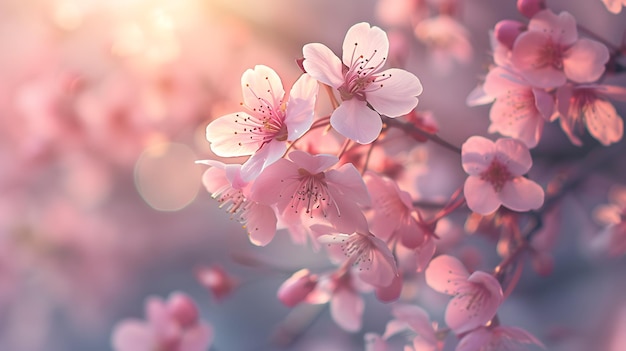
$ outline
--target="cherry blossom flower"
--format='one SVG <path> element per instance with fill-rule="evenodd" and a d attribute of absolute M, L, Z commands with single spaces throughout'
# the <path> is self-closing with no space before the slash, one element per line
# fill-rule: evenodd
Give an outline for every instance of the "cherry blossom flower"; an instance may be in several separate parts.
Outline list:
<path fill-rule="evenodd" d="M 544 197 L 543 189 L 535 182 L 522 176 L 533 166 L 531 156 L 527 147 L 519 140 L 508 138 L 501 138 L 495 142 L 480 136 L 471 136 L 462 146 L 462 162 L 463 168 L 469 175 L 464 184 L 464 194 L 469 208 L 473 211 L 483 215 L 491 214 L 502 205 L 512 210 L 521 212 L 539 208 L 543 205 Z"/>
<path fill-rule="evenodd" d="M 321 234 L 318 238 L 319 243 L 326 244 L 332 259 L 333 258 L 348 267 L 352 267 L 354 274 L 360 278 L 363 282 L 370 284 L 375 287 L 386 287 L 392 284 L 393 280 L 398 274 L 395 259 L 385 242 L 368 232 L 363 233 L 357 232 L 350 234 L 334 234 L 332 228 L 317 225 L 313 228 L 317 233 Z"/>
<path fill-rule="evenodd" d="M 242 179 L 241 174 L 242 165 L 236 164 L 224 164 L 220 162 L 212 160 L 196 161 L 208 165 L 212 167 L 205 171 L 202 177 L 202 182 L 209 193 L 220 203 L 220 207 L 225 207 L 226 211 L 232 214 L 234 218 L 241 222 L 247 230 L 251 242 L 256 245 L 263 246 L 269 243 L 273 238 L 276 232 L 277 220 L 274 210 L 271 206 L 259 203 L 250 199 L 250 189 L 253 185 L 247 182 Z"/>
<path fill-rule="evenodd" d="M 313 290 L 317 285 L 319 279 L 316 274 L 311 274 L 308 269 L 301 269 L 295 273 L 280 286 L 277 294 L 280 301 L 288 307 L 293 307 L 301 302 L 306 300 Z"/>
<path fill-rule="evenodd" d="M 531 19 L 534 15 L 543 10 L 547 8 L 545 0 L 518 0 L 517 5 L 518 11 L 526 17 Z"/>
<path fill-rule="evenodd" d="M 621 12 L 623 6 L 626 6 L 626 0 L 602 0 L 608 11 L 612 13 L 617 14 Z"/>
<path fill-rule="evenodd" d="M 172 293 L 166 302 L 157 297 L 147 298 L 145 306 L 147 321 L 143 321 L 132 319 L 127 319 L 120 322 L 115 326 L 112 337 L 112 345 L 115 351 L 151 351 L 155 350 L 172 351 L 207 351 L 212 342 L 213 334 L 211 326 L 198 318 L 198 310 L 194 303 L 187 295 L 180 293 Z"/>
<path fill-rule="evenodd" d="M 289 223 L 300 223 L 300 217 L 305 215 L 311 218 L 329 222 L 341 232 L 353 232 L 358 228 L 367 228 L 366 220 L 359 206 L 369 204 L 370 200 L 366 187 L 360 174 L 352 164 L 345 164 L 336 169 L 328 169 L 338 162 L 337 157 L 323 154 L 313 155 L 297 150 L 289 154 L 290 160 L 281 159 L 264 170 L 254 183 L 251 190 L 252 199 L 266 205 L 275 205 L 283 220 Z"/>
<path fill-rule="evenodd" d="M 605 45 L 596 41 L 584 38 L 579 39 L 574 17 L 566 12 L 561 12 L 558 16 L 548 9 L 536 13 L 529 22 L 528 31 L 520 34 L 513 45 L 511 61 L 522 76 L 534 86 L 544 88 L 558 87 L 564 84 L 567 79 L 580 83 L 586 83 L 595 81 L 604 73 L 606 64 L 609 58 L 609 52 Z"/>
<path fill-rule="evenodd" d="M 302 136 L 310 127 L 313 121 L 315 103 L 318 90 L 318 83 L 305 73 L 296 81 L 286 101 L 282 82 L 276 72 L 267 66 L 258 65 L 253 69 L 248 69 L 243 75 L 241 81 L 243 93 L 243 103 L 244 111 L 230 114 L 220 117 L 208 125 L 206 131 L 207 140 L 211 142 L 211 148 L 218 156 L 227 157 L 253 155 L 242 165 L 242 178 L 249 181 L 254 178 L 266 167 L 282 157 L 287 149 L 286 142 L 295 140 Z"/>
<path fill-rule="evenodd" d="M 556 93 L 560 124 L 562 128 L 573 144 L 581 146 L 582 142 L 575 133 L 580 131 L 584 125 L 591 135 L 605 146 L 620 141 L 623 135 L 623 121 L 612 104 L 606 98 L 612 98 L 617 100 L 626 101 L 626 88 L 618 86 L 591 84 L 581 85 L 568 84 L 559 88 Z"/>
<path fill-rule="evenodd" d="M 413 209 L 412 200 L 408 193 L 400 190 L 396 182 L 388 178 L 384 178 L 372 172 L 367 172 L 364 178 L 372 200 L 373 216 L 370 222 L 370 229 L 376 236 L 386 240 L 396 235 L 406 247 L 415 248 L 421 244 L 424 240 L 424 234 L 421 229 Z"/>
<path fill-rule="evenodd" d="M 470 275 L 462 263 L 455 256 L 441 255 L 432 260 L 425 272 L 426 282 L 430 287 L 439 292 L 453 296 L 452 300 L 448 303 L 445 314 L 446 324 L 458 335 L 484 325 L 494 317 L 503 299 L 503 293 L 499 282 L 491 275 L 481 271 L 476 271 Z"/>
<path fill-rule="evenodd" d="M 453 61 L 461 63 L 467 63 L 472 59 L 473 50 L 469 40 L 469 33 L 465 26 L 452 17 L 447 15 L 440 15 L 420 21 L 415 27 L 414 32 L 417 39 L 426 45 L 430 52 L 430 60 L 435 68 L 441 73 L 448 73 L 452 67 Z"/>
<path fill-rule="evenodd" d="M 431 322 L 427 312 L 417 305 L 395 304 L 392 308 L 392 314 L 394 318 L 387 323 L 382 339 L 386 340 L 395 335 L 408 333 L 412 336 L 411 343 L 415 351 L 438 351 L 443 349 L 443 342 L 437 337 L 437 323 Z"/>
<path fill-rule="evenodd" d="M 492 133 L 497 132 L 503 135 L 521 140 L 530 148 L 535 147 L 541 138 L 545 121 L 549 121 L 553 113 L 555 103 L 553 97 L 543 89 L 534 88 L 525 82 L 523 78 L 502 67 L 497 67 L 488 72 L 483 88 L 486 94 L 496 99 L 490 110 L 490 116 L 491 124 L 488 131 Z"/>
<path fill-rule="evenodd" d="M 615 185 L 610 189 L 609 196 L 609 204 L 600 205 L 595 209 L 594 214 L 595 220 L 606 227 L 601 231 L 593 242 L 594 246 L 603 252 L 607 252 L 613 257 L 626 254 L 626 187 L 619 185 Z"/>
<path fill-rule="evenodd" d="M 382 128 L 382 123 L 379 114 L 394 118 L 404 115 L 416 107 L 418 100 L 417 96 L 422 93 L 422 86 L 418 78 L 411 73 L 401 69 L 394 68 L 380 71 L 387 60 L 389 45 L 387 34 L 377 26 L 372 27 L 367 23 L 363 22 L 354 25 L 349 29 L 343 43 L 343 55 L 341 60 L 326 46 L 320 43 L 310 43 L 303 46 L 304 66 L 306 72 L 319 81 L 338 90 L 342 101 L 339 107 L 333 111 L 330 121 L 333 128 L 343 135 L 361 144 L 369 144 L 378 137 Z"/>
<path fill-rule="evenodd" d="M 454 351 L 509 351 L 522 350 L 522 345 L 537 345 L 545 349 L 545 346 L 531 334 L 520 328 L 514 327 L 497 326 L 493 327 L 481 327 L 474 330 L 469 333 L 462 338 Z"/>

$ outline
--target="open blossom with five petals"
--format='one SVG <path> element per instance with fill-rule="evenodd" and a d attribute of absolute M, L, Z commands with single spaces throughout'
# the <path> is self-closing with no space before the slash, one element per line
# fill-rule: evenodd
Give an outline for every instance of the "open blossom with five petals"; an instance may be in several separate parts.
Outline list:
<path fill-rule="evenodd" d="M 259 203 L 250 199 L 250 189 L 253 184 L 243 180 L 241 175 L 242 165 L 238 164 L 224 164 L 220 162 L 212 160 L 205 160 L 196 162 L 212 166 L 205 171 L 202 177 L 202 183 L 210 194 L 220 203 L 220 207 L 224 207 L 233 217 L 241 222 L 248 231 L 249 238 L 253 244 L 263 246 L 269 243 L 275 235 L 277 223 L 277 218 L 273 208 L 268 205 Z"/>
<path fill-rule="evenodd" d="M 244 111 L 230 114 L 221 117 L 207 125 L 206 136 L 211 143 L 211 150 L 219 156 L 228 157 L 252 155 L 243 165 L 241 171 L 243 179 L 250 180 L 256 177 L 263 169 L 283 156 L 287 149 L 286 141 L 293 141 L 301 137 L 310 127 L 313 120 L 315 103 L 318 90 L 318 83 L 307 74 L 303 74 L 296 82 L 292 88 L 286 101 L 285 92 L 280 78 L 275 71 L 266 66 L 258 65 L 253 69 L 248 69 L 243 75 L 241 81 L 243 93 L 243 103 Z"/>
<path fill-rule="evenodd" d="M 522 345 L 537 345 L 543 348 L 546 348 L 540 341 L 531 334 L 521 328 L 502 326 L 492 326 L 488 327 L 481 327 L 474 330 L 469 333 L 462 338 L 454 351 L 514 351 L 523 349 Z"/>
<path fill-rule="evenodd" d="M 514 211 L 526 211 L 539 208 L 543 205 L 544 197 L 544 191 L 539 185 L 523 176 L 532 167 L 532 159 L 527 146 L 519 140 L 508 138 L 500 138 L 495 142 L 480 136 L 471 136 L 462 146 L 462 167 L 469 175 L 464 184 L 464 194 L 469 208 L 478 214 L 486 215 L 494 212 L 502 205 Z"/>
<path fill-rule="evenodd" d="M 288 223 L 299 223 L 302 215 L 329 223 L 342 232 L 352 232 L 359 228 L 368 227 L 360 206 L 369 204 L 370 198 L 362 178 L 356 168 L 351 164 L 347 163 L 336 169 L 328 169 L 338 163 L 338 157 L 324 154 L 313 155 L 298 150 L 292 152 L 287 156 L 291 159 L 281 159 L 271 165 L 262 172 L 253 184 L 251 192 L 252 199 L 266 205 L 275 205 L 283 220 Z"/>
<path fill-rule="evenodd" d="M 535 14 L 529 22 L 528 30 L 518 36 L 514 43 L 511 53 L 511 62 L 523 77 L 534 86 L 544 88 L 554 88 L 565 84 L 567 79 L 580 83 L 587 83 L 595 81 L 605 72 L 605 65 L 609 59 L 609 52 L 605 45 L 599 42 L 585 38 L 579 39 L 574 17 L 565 11 L 556 16 L 551 10 L 546 9 Z"/>
<path fill-rule="evenodd" d="M 326 46 L 320 43 L 311 43 L 303 46 L 304 68 L 313 78 L 338 90 L 343 103 L 331 114 L 330 124 L 341 134 L 361 144 L 368 144 L 377 138 L 382 128 L 382 123 L 379 114 L 395 118 L 406 114 L 416 107 L 418 100 L 417 96 L 422 93 L 422 86 L 418 78 L 411 73 L 401 69 L 394 68 L 381 71 L 387 59 L 389 43 L 386 33 L 378 27 L 363 22 L 354 25 L 349 29 L 343 43 L 342 61 Z"/>
<path fill-rule="evenodd" d="M 605 146 L 620 141 L 623 135 L 623 121 L 612 104 L 607 99 L 612 98 L 617 100 L 626 101 L 626 88 L 617 86 L 593 84 L 577 85 L 568 84 L 559 88 L 556 93 L 560 124 L 572 143 L 579 146 L 583 144 L 576 134 L 584 125 L 591 135 Z"/>
<path fill-rule="evenodd" d="M 207 351 L 212 342 L 213 331 L 210 325 L 199 319 L 199 312 L 193 301 L 187 295 L 180 293 L 172 293 L 167 301 L 154 297 L 147 298 L 145 306 L 147 321 L 143 321 L 131 319 L 123 320 L 116 325 L 112 336 L 112 346 L 115 351 Z"/>
<path fill-rule="evenodd" d="M 503 135 L 521 140 L 530 148 L 535 147 L 541 138 L 545 121 L 549 121 L 552 115 L 555 103 L 553 97 L 543 89 L 534 88 L 518 75 L 502 67 L 497 67 L 488 72 L 483 88 L 486 94 L 495 98 L 490 113 L 491 124 L 488 129 L 490 133 L 498 132 Z"/>
<path fill-rule="evenodd" d="M 461 334 L 479 327 L 483 326 L 493 318 L 504 299 L 502 289 L 496 278 L 489 274 L 481 271 L 476 271 L 470 275 L 463 264 L 455 256 L 441 255 L 432 260 L 425 272 L 426 282 L 430 287 L 439 292 L 453 296 L 452 300 L 448 303 L 445 314 L 446 324 L 457 334 Z"/>

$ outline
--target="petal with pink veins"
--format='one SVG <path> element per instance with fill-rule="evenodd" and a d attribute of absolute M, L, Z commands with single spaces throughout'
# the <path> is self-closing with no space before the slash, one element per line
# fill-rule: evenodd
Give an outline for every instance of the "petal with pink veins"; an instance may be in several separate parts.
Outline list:
<path fill-rule="evenodd" d="M 382 66 L 386 60 L 389 48 L 389 42 L 386 34 L 383 30 L 376 26 L 370 27 L 370 23 L 362 22 L 354 25 L 347 31 L 342 47 L 343 51 L 343 63 L 349 67 L 361 57 L 369 60 L 367 65 L 372 67 Z"/>
<path fill-rule="evenodd" d="M 467 281 L 469 274 L 464 265 L 455 257 L 447 255 L 441 255 L 431 260 L 431 261 L 425 272 L 426 283 L 433 289 L 441 293 L 452 295 L 462 286 L 467 284 Z"/>
<path fill-rule="evenodd" d="M 259 146 L 258 140 L 250 138 L 244 135 L 243 127 L 241 122 L 247 118 L 253 118 L 246 113 L 242 112 L 238 112 L 223 116 L 211 122 L 206 129 L 206 138 L 211 144 L 211 150 L 217 155 L 223 157 L 232 157 L 250 155 L 254 154 L 258 150 Z"/>
<path fill-rule="evenodd" d="M 251 109 L 257 108 L 266 108 L 268 105 L 276 108 L 280 106 L 285 93 L 281 80 L 277 73 L 269 67 L 262 65 L 258 65 L 251 69 L 246 70 L 242 76 L 241 82 L 244 104 Z"/>
<path fill-rule="evenodd" d="M 503 294 L 499 282 L 491 275 L 481 271 L 477 271 L 472 274 L 464 285 L 459 287 L 458 294 L 452 298 L 446 309 L 445 316 L 446 324 L 457 334 L 461 334 L 476 328 L 485 324 L 494 317 L 503 299 Z"/>
<path fill-rule="evenodd" d="M 588 103 L 583 109 L 585 124 L 590 134 L 604 145 L 607 146 L 613 143 L 620 141 L 623 135 L 623 121 L 618 114 L 614 106 L 608 101 L 601 99 L 597 99 Z"/>

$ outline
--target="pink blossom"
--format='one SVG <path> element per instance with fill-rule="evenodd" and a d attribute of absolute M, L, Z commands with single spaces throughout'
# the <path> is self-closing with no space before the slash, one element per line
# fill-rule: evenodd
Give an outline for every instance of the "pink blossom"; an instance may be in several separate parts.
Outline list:
<path fill-rule="evenodd" d="M 424 234 L 419 225 L 412 203 L 412 199 L 408 193 L 400 190 L 396 182 L 388 178 L 384 178 L 372 172 L 367 172 L 364 178 L 372 200 L 373 217 L 370 221 L 370 230 L 377 236 L 386 240 L 395 235 L 401 240 L 402 244 L 410 248 L 415 248 L 421 244 L 424 240 Z"/>
<path fill-rule="evenodd" d="M 500 43 L 510 50 L 513 48 L 513 45 L 518 36 L 526 30 L 526 25 L 521 22 L 513 20 L 501 20 L 495 25 L 493 34 L 498 41 Z"/>
<path fill-rule="evenodd" d="M 545 346 L 531 334 L 521 328 L 513 327 L 495 326 L 497 327 L 481 327 L 470 332 L 461 339 L 455 350 L 456 351 L 507 351 L 522 350 L 522 345 L 537 345 L 545 349 Z"/>
<path fill-rule="evenodd" d="M 438 351 L 443 349 L 443 341 L 439 340 L 437 333 L 437 323 L 431 322 L 427 312 L 417 305 L 395 304 L 392 308 L 393 319 L 387 323 L 385 330 L 382 338 L 386 340 L 393 336 L 401 333 L 405 335 L 408 331 L 412 338 L 411 342 L 414 350 L 419 351 Z"/>
<path fill-rule="evenodd" d="M 499 282 L 491 275 L 481 271 L 476 271 L 470 275 L 462 263 L 455 256 L 441 255 L 432 260 L 425 272 L 426 282 L 430 287 L 439 292 L 453 296 L 452 300 L 448 303 L 445 314 L 446 324 L 458 335 L 484 325 L 494 317 L 503 299 L 503 293 Z"/>
<path fill-rule="evenodd" d="M 296 81 L 286 102 L 285 93 L 280 78 L 272 68 L 258 64 L 254 69 L 248 69 L 241 78 L 244 111 L 226 115 L 215 120 L 208 125 L 206 131 L 207 140 L 211 142 L 211 149 L 219 156 L 227 157 L 253 155 L 242 165 L 242 179 L 249 180 L 254 178 L 266 167 L 282 157 L 287 149 L 286 142 L 298 139 L 309 129 L 313 121 L 315 103 L 319 85 L 305 73 Z"/>
<path fill-rule="evenodd" d="M 219 265 L 211 265 L 213 266 L 199 267 L 195 273 L 197 281 L 204 287 L 211 292 L 215 299 L 215 300 L 220 301 L 231 294 L 239 284 L 238 280 L 230 275 Z"/>
<path fill-rule="evenodd" d="M 546 9 L 546 5 L 545 0 L 517 0 L 517 7 L 519 12 L 528 18 L 532 18 L 536 14 L 542 10 Z"/>
<path fill-rule="evenodd" d="M 567 84 L 557 89 L 557 105 L 561 126 L 572 143 L 579 146 L 583 144 L 576 134 L 584 126 L 594 138 L 606 146 L 621 140 L 623 133 L 623 121 L 612 104 L 606 99 L 611 98 L 626 102 L 626 88 L 618 86 L 592 84 L 584 85 L 575 85 Z"/>
<path fill-rule="evenodd" d="M 463 168 L 469 175 L 464 184 L 464 194 L 469 208 L 473 211 L 483 215 L 489 214 L 495 211 L 502 205 L 514 211 L 526 211 L 539 208 L 543 205 L 544 197 L 543 189 L 536 183 L 524 177 L 532 165 L 532 159 L 527 146 L 519 140 L 508 138 L 502 138 L 494 142 L 481 136 L 471 136 L 462 146 L 462 162 Z"/>
<path fill-rule="evenodd" d="M 361 144 L 368 144 L 378 137 L 382 128 L 382 123 L 379 114 L 391 117 L 398 117 L 406 114 L 416 107 L 418 100 L 417 96 L 422 93 L 422 86 L 418 78 L 403 69 L 390 69 L 380 72 L 387 59 L 389 44 L 387 36 L 379 27 L 372 27 L 367 23 L 363 22 L 354 25 L 349 29 L 343 43 L 343 57 L 341 61 L 325 44 L 311 43 L 303 46 L 304 67 L 309 74 L 317 80 L 338 90 L 342 101 L 340 105 L 331 115 L 330 124 L 341 134 Z M 367 105 L 372 105 L 374 111 Z"/>
<path fill-rule="evenodd" d="M 486 94 L 495 98 L 495 101 L 491 108 L 490 113 L 491 124 L 489 128 L 490 133 L 498 132 L 503 135 L 521 140 L 530 148 L 535 147 L 539 141 L 543 132 L 544 122 L 550 120 L 555 106 L 553 97 L 543 89 L 534 88 L 524 81 L 522 77 L 502 67 L 497 67 L 488 72 L 483 88 Z"/>
<path fill-rule="evenodd" d="M 318 237 L 318 241 L 323 244 L 326 244 L 331 251 L 334 248 L 339 249 L 344 257 L 343 265 L 352 266 L 354 273 L 364 282 L 370 284 L 375 287 L 386 287 L 392 284 L 393 280 L 398 274 L 394 257 L 385 242 L 370 233 L 364 233 L 356 232 L 349 235 L 345 234 L 324 234 Z"/>
<path fill-rule="evenodd" d="M 598 206 L 594 212 L 594 216 L 597 222 L 604 225 L 604 229 L 598 234 L 593 243 L 596 248 L 603 252 L 607 252 L 612 256 L 618 256 L 626 253 L 626 187 L 621 185 L 615 185 L 610 189 L 609 196 L 609 204 L 603 204 Z"/>
<path fill-rule="evenodd" d="M 151 297 L 146 300 L 146 312 L 147 322 L 131 319 L 123 320 L 116 325 L 112 336 L 112 345 L 115 351 L 151 351 L 155 350 L 172 351 L 207 351 L 212 342 L 213 334 L 211 326 L 199 319 L 197 307 L 189 297 L 181 293 L 172 293 L 168 300 L 164 301 L 157 297 Z"/>
<path fill-rule="evenodd" d="M 544 88 L 553 88 L 565 84 L 567 79 L 580 83 L 594 82 L 604 73 L 609 57 L 608 49 L 601 43 L 585 38 L 579 39 L 574 17 L 566 12 L 561 12 L 558 16 L 548 9 L 536 13 L 529 23 L 527 31 L 519 35 L 514 44 L 511 54 L 511 62 L 523 77 L 534 86 Z"/>
<path fill-rule="evenodd" d="M 254 183 L 251 192 L 252 198 L 260 203 L 275 206 L 285 222 L 296 223 L 300 222 L 300 217 L 305 215 L 311 218 L 329 222 L 341 232 L 352 232 L 359 228 L 367 228 L 366 220 L 359 206 L 369 204 L 369 195 L 361 176 L 352 164 L 345 164 L 336 169 L 328 169 L 338 162 L 337 157 L 323 154 L 311 155 L 302 151 L 294 151 L 289 154 L 290 160 L 281 159 L 264 170 Z"/>
<path fill-rule="evenodd" d="M 612 13 L 617 14 L 621 12 L 623 6 L 626 6 L 626 0 L 602 0 L 608 11 Z"/>
<path fill-rule="evenodd" d="M 269 243 L 273 238 L 276 231 L 277 219 L 273 208 L 265 204 L 261 204 L 250 199 L 250 189 L 252 184 L 242 180 L 241 173 L 242 166 L 238 164 L 224 164 L 220 162 L 211 160 L 196 161 L 208 165 L 212 167 L 205 171 L 202 177 L 202 182 L 209 193 L 220 203 L 220 207 L 225 207 L 226 211 L 232 214 L 234 218 L 241 222 L 247 230 L 249 235 L 250 240 L 253 244 L 263 246 Z"/>
<path fill-rule="evenodd" d="M 452 17 L 447 15 L 440 15 L 420 21 L 415 27 L 414 32 L 417 39 L 426 45 L 429 51 L 431 64 L 441 73 L 448 73 L 452 67 L 454 61 L 461 63 L 467 63 L 472 59 L 473 50 L 469 40 L 469 33 L 465 26 Z"/>
<path fill-rule="evenodd" d="M 306 299 L 317 285 L 318 281 L 318 276 L 310 273 L 308 269 L 301 269 L 295 273 L 280 286 L 278 292 L 278 298 L 284 304 L 289 307 L 293 307 Z"/>

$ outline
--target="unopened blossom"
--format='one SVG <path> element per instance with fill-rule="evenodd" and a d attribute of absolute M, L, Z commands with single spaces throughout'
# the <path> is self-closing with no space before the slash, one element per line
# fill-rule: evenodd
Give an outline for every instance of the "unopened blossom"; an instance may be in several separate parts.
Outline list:
<path fill-rule="evenodd" d="M 519 12 L 523 15 L 528 18 L 532 18 L 536 14 L 541 11 L 547 8 L 545 0 L 517 0 L 517 8 Z"/>
<path fill-rule="evenodd" d="M 556 16 L 551 10 L 546 9 L 535 14 L 530 21 L 526 32 L 519 35 L 514 44 L 511 53 L 511 61 L 519 73 L 533 86 L 544 88 L 552 88 L 562 86 L 568 79 L 578 83 L 587 83 L 596 81 L 605 72 L 605 65 L 609 59 L 609 52 L 605 45 L 599 42 L 585 38 L 579 39 L 574 17 L 565 11 Z"/>
<path fill-rule="evenodd" d="M 306 72 L 319 81 L 338 90 L 341 98 L 341 105 L 333 111 L 330 121 L 333 128 L 343 135 L 361 144 L 369 144 L 378 137 L 382 128 L 380 114 L 395 118 L 406 114 L 416 107 L 418 100 L 417 96 L 422 93 L 422 85 L 416 76 L 404 70 L 394 68 L 381 71 L 386 62 L 389 49 L 389 43 L 386 33 L 378 27 L 363 22 L 354 25 L 349 29 L 344 39 L 342 60 L 338 58 L 328 47 L 320 43 L 310 43 L 303 46 L 304 66 Z"/>
<path fill-rule="evenodd" d="M 626 6 L 626 0 L 602 0 L 608 11 L 612 13 L 617 14 L 621 12 L 622 8 L 622 7 Z"/>
<path fill-rule="evenodd" d="M 241 173 L 242 165 L 236 164 L 224 164 L 220 162 L 212 160 L 197 161 L 212 167 L 205 171 L 202 177 L 202 182 L 206 189 L 220 204 L 227 212 L 232 214 L 234 218 L 241 222 L 248 232 L 250 240 L 253 244 L 263 246 L 269 243 L 273 238 L 276 232 L 277 220 L 274 210 L 271 206 L 259 203 L 250 199 L 250 189 L 252 184 L 242 179 Z"/>
<path fill-rule="evenodd" d="M 400 239 L 401 243 L 410 248 L 415 248 L 421 244 L 424 240 L 424 234 L 420 226 L 412 204 L 412 200 L 410 196 L 407 192 L 400 190 L 396 182 L 389 178 L 382 177 L 373 172 L 367 172 L 364 178 L 372 200 L 373 215 L 370 221 L 370 230 L 377 236 L 386 240 L 394 236 Z"/>
<path fill-rule="evenodd" d="M 497 132 L 505 136 L 521 140 L 530 148 L 535 147 L 540 140 L 545 122 L 550 120 L 554 110 L 554 98 L 549 93 L 542 89 L 534 88 L 518 75 L 502 67 L 497 67 L 488 72 L 483 88 L 486 94 L 495 98 L 490 111 L 490 118 L 491 122 L 488 131 L 492 133 Z"/>
<path fill-rule="evenodd" d="M 228 157 L 252 155 L 243 165 L 241 170 L 243 178 L 248 181 L 253 179 L 266 167 L 282 157 L 287 149 L 287 142 L 296 140 L 309 130 L 313 120 L 315 103 L 318 90 L 318 83 L 307 74 L 303 74 L 296 82 L 287 98 L 280 78 L 276 72 L 267 66 L 258 65 L 253 69 L 248 69 L 243 75 L 241 81 L 243 93 L 242 111 L 223 116 L 210 123 L 207 127 L 206 134 L 207 140 L 211 142 L 211 150 L 219 156 Z"/>
<path fill-rule="evenodd" d="M 493 34 L 499 43 L 504 44 L 510 51 L 513 47 L 513 45 L 518 36 L 526 30 L 526 24 L 518 21 L 506 19 L 500 21 L 496 23 Z"/>
<path fill-rule="evenodd" d="M 470 275 L 463 264 L 455 256 L 441 255 L 431 261 L 425 272 L 426 282 L 430 287 L 439 292 L 453 296 L 452 300 L 448 303 L 445 314 L 445 323 L 457 334 L 462 334 L 478 327 L 483 326 L 493 318 L 504 298 L 501 286 L 495 277 L 482 271 L 476 271 Z"/>
<path fill-rule="evenodd" d="M 503 326 L 491 326 L 489 327 L 480 327 L 470 332 L 463 337 L 455 349 L 455 351 L 512 351 L 525 350 L 524 345 L 536 345 L 545 349 L 544 345 L 530 333 L 520 328 Z"/>
<path fill-rule="evenodd" d="M 394 256 L 387 246 L 385 242 L 370 233 L 364 233 L 357 232 L 350 234 L 324 234 L 318 237 L 318 241 L 323 244 L 326 244 L 329 250 L 337 249 L 344 257 L 342 261 L 344 265 L 352 267 L 354 274 L 358 276 L 363 282 L 370 284 L 375 287 L 386 287 L 392 284 L 393 280 L 398 274 Z"/>
<path fill-rule="evenodd" d="M 557 106 L 561 127 L 573 144 L 581 146 L 582 142 L 576 134 L 581 134 L 581 128 L 586 128 L 591 135 L 601 143 L 606 146 L 621 140 L 623 135 L 623 121 L 608 98 L 626 101 L 626 88 L 618 86 L 593 84 L 579 85 L 566 84 L 557 90 Z"/>
<path fill-rule="evenodd" d="M 469 208 L 478 214 L 486 215 L 494 212 L 502 205 L 512 210 L 521 212 L 539 208 L 543 205 L 544 197 L 544 191 L 538 184 L 524 176 L 532 165 L 532 159 L 527 146 L 519 140 L 508 138 L 500 138 L 495 142 L 480 136 L 471 136 L 462 146 L 462 162 L 463 168 L 469 175 L 464 184 L 464 194 Z"/>
<path fill-rule="evenodd" d="M 316 274 L 311 274 L 308 269 L 301 269 L 295 273 L 280 285 L 277 295 L 280 301 L 288 307 L 293 307 L 306 300 L 313 290 L 317 285 L 319 279 Z"/>
<path fill-rule="evenodd" d="M 362 178 L 360 174 L 352 164 L 345 164 L 336 169 L 331 169 L 338 161 L 337 157 L 323 154 L 313 155 L 298 150 L 292 152 L 288 155 L 290 159 L 281 159 L 264 170 L 254 183 L 251 190 L 252 199 L 266 205 L 275 206 L 285 222 L 299 223 L 301 216 L 305 216 L 330 223 L 341 232 L 352 232 L 359 228 L 367 228 L 366 220 L 359 206 L 369 204 L 370 198 Z"/>
<path fill-rule="evenodd" d="M 220 265 L 212 265 L 210 266 L 203 266 L 196 269 L 195 275 L 198 282 L 210 292 L 217 301 L 220 301 L 230 295 L 239 284 L 239 280 L 233 277 Z"/>
<path fill-rule="evenodd" d="M 115 326 L 112 337 L 112 346 L 115 351 L 205 351 L 210 347 L 213 337 L 213 331 L 210 325 L 199 319 L 199 312 L 193 301 L 187 295 L 180 293 L 172 293 L 166 302 L 157 297 L 151 297 L 146 300 L 146 321 L 127 319 L 120 322 Z"/>

